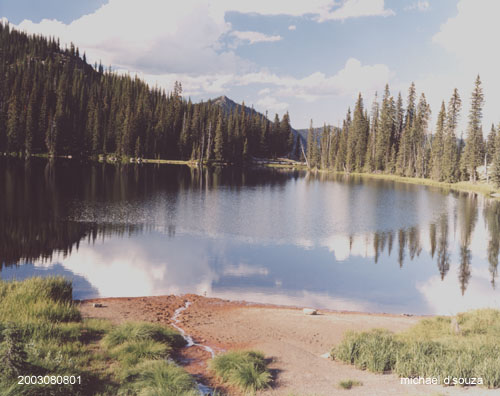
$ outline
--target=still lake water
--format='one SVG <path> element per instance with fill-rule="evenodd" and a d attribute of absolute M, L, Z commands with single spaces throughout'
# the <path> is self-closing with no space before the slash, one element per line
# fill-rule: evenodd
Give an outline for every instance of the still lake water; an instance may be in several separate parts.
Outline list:
<path fill-rule="evenodd" d="M 230 299 L 341 310 L 422 314 L 450 314 L 478 307 L 500 307 L 497 272 L 500 237 L 500 201 L 490 200 L 479 195 L 444 191 L 440 189 L 366 178 L 265 169 L 253 170 L 227 169 L 201 170 L 175 165 L 130 165 L 120 166 L 64 160 L 53 162 L 34 158 L 27 162 L 2 158 L 0 162 L 0 276 L 3 280 L 58 274 L 74 280 L 74 298 L 155 295 L 193 293 Z"/>

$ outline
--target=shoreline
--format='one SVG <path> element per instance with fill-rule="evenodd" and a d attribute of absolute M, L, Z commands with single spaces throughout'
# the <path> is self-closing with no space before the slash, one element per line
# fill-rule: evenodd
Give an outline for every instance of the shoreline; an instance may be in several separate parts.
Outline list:
<path fill-rule="evenodd" d="M 275 160 L 266 160 L 262 161 L 251 162 L 242 166 L 228 164 L 206 163 L 202 166 L 212 167 L 211 166 L 233 167 L 264 168 L 279 169 L 295 171 L 301 171 L 324 174 L 332 174 L 374 179 L 439 188 L 443 190 L 472 193 L 479 193 L 488 198 L 495 199 L 500 199 L 500 188 L 495 188 L 493 185 L 482 182 L 473 183 L 468 181 L 462 181 L 454 183 L 436 181 L 432 179 L 401 176 L 393 174 L 377 173 L 355 172 L 348 173 L 344 171 L 339 171 L 328 169 L 308 169 L 303 163 L 295 161 L 289 160 L 290 162 Z M 138 163 L 134 158 L 122 161 L 112 161 L 107 158 L 96 160 L 88 157 L 87 160 L 103 163 L 116 164 L 145 164 L 172 165 L 184 165 L 190 167 L 198 167 L 198 161 L 190 160 L 145 159 L 141 159 Z M 46 154 L 32 154 L 33 157 L 49 159 L 51 158 L 70 159 L 74 159 L 70 156 L 64 155 L 54 157 L 50 157 Z M 23 157 L 5 154 L 7 156 L 22 159 Z"/>
<path fill-rule="evenodd" d="M 395 313 L 379 311 L 372 311 L 368 312 L 344 309 L 318 308 L 312 306 L 292 305 L 288 305 L 276 303 L 268 303 L 245 300 L 234 300 L 221 297 L 210 296 L 206 296 L 194 293 L 186 293 L 183 294 L 149 295 L 128 297 L 127 296 L 115 297 L 98 297 L 72 300 L 77 304 L 87 304 L 113 301 L 118 302 L 140 300 L 144 301 L 165 300 L 169 302 L 176 301 L 200 300 L 205 301 L 216 302 L 221 305 L 235 306 L 240 307 L 253 307 L 283 310 L 291 310 L 302 311 L 305 309 L 312 309 L 316 311 L 320 314 L 335 314 L 350 315 L 373 316 L 389 317 L 430 318 L 438 316 L 450 317 L 455 315 L 423 314 L 418 314 L 403 312 L 399 312 Z"/>
<path fill-rule="evenodd" d="M 402 385 L 399 377 L 394 374 L 374 374 L 328 358 L 331 348 L 339 343 L 347 331 L 366 331 L 376 328 L 382 328 L 395 332 L 404 331 L 419 322 L 425 316 L 409 316 L 402 314 L 366 313 L 359 312 L 319 310 L 317 315 L 306 315 L 301 308 L 267 304 L 255 304 L 242 301 L 232 301 L 190 294 L 180 296 L 172 295 L 162 296 L 102 298 L 79 301 L 78 307 L 84 318 L 101 318 L 111 320 L 114 324 L 126 321 L 149 321 L 171 326 L 174 322 L 200 345 L 183 349 L 177 357 L 187 371 L 201 379 L 204 384 L 213 388 L 226 390 L 213 376 L 207 367 L 211 356 L 202 346 L 212 348 L 216 354 L 228 351 L 249 349 L 262 351 L 270 362 L 270 368 L 274 378 L 273 386 L 269 389 L 258 392 L 258 396 L 304 396 L 315 395 L 319 396 L 342 395 L 346 392 L 338 387 L 339 382 L 350 379 L 359 380 L 364 385 L 350 390 L 349 395 L 383 394 L 388 396 L 441 394 L 452 395 L 490 394 L 484 389 L 449 387 L 445 388 L 439 385 Z M 189 301 L 189 307 L 174 319 L 174 313 Z M 232 389 L 227 394 L 241 395 Z M 101 303 L 102 307 L 94 308 L 93 303 Z"/>

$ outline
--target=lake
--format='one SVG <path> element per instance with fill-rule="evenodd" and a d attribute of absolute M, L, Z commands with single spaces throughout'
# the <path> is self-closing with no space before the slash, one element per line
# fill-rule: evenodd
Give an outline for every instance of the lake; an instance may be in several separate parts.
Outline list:
<path fill-rule="evenodd" d="M 269 169 L 198 169 L 180 165 L 115 165 L 64 160 L 50 161 L 35 157 L 28 161 L 0 158 L 0 277 L 5 280 L 35 276 L 62 275 L 74 281 L 74 299 L 194 293 L 227 299 L 352 311 L 421 314 L 450 314 L 478 307 L 500 307 L 497 271 L 500 242 L 500 202 L 475 194 L 452 192 L 436 188 L 363 177 Z"/>

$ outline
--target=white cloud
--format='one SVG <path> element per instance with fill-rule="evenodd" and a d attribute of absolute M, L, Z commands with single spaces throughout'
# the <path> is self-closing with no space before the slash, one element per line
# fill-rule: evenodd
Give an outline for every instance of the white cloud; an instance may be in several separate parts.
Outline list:
<path fill-rule="evenodd" d="M 188 0 L 174 3 L 157 0 L 143 0 L 140 5 L 134 0 L 111 0 L 91 14 L 83 16 L 68 24 L 53 20 L 45 19 L 38 23 L 27 20 L 22 21 L 17 27 L 28 32 L 60 37 L 62 43 L 73 42 L 87 53 L 87 58 L 92 62 L 102 60 L 103 64 L 132 71 L 140 71 L 152 74 L 177 73 L 196 74 L 206 74 L 226 72 L 239 73 L 247 71 L 252 67 L 251 63 L 240 58 L 229 48 L 224 48 L 222 44 L 223 37 L 231 32 L 231 25 L 225 21 L 226 12 L 255 13 L 264 15 L 315 16 L 316 21 L 325 21 L 329 19 L 342 19 L 367 15 L 388 15 L 392 11 L 384 9 L 384 0 L 348 0 L 339 8 L 331 12 L 336 4 L 334 0 L 313 0 L 305 2 L 291 2 L 287 0 L 256 0 L 251 2 L 228 0 Z M 241 32 L 233 31 L 232 35 L 251 43 L 280 40 L 281 36 L 267 36 L 257 32 Z"/>
<path fill-rule="evenodd" d="M 410 11 L 416 10 L 419 11 L 423 12 L 428 10 L 430 9 L 430 5 L 429 1 L 425 0 L 420 0 L 418 1 L 413 3 L 405 8 L 405 10 Z"/>
<path fill-rule="evenodd" d="M 240 277 L 247 277 L 254 276 L 258 275 L 265 276 L 269 275 L 269 270 L 264 267 L 257 267 L 247 264 L 241 263 L 238 265 L 231 265 L 227 267 L 223 270 L 223 275 L 227 276 Z"/>
<path fill-rule="evenodd" d="M 344 95 L 356 97 L 358 92 L 367 93 L 371 93 L 382 88 L 391 78 L 392 74 L 388 67 L 382 64 L 368 65 L 362 65 L 360 61 L 354 58 L 349 58 L 344 67 L 334 75 L 328 76 L 321 72 L 316 72 L 302 79 L 284 79 L 278 84 L 282 86 L 280 92 L 282 95 L 298 97 L 311 101 L 327 96 Z"/>
<path fill-rule="evenodd" d="M 391 80 L 393 74 L 385 64 L 364 65 L 356 58 L 349 58 L 346 62 L 344 68 L 330 76 L 320 72 L 316 72 L 302 78 L 285 75 L 278 75 L 265 70 L 238 75 L 229 73 L 223 73 L 207 75 L 193 76 L 186 74 L 173 74 L 155 75 L 143 73 L 137 74 L 150 84 L 171 87 L 175 81 L 182 81 L 184 93 L 188 96 L 193 96 L 201 93 L 218 94 L 225 92 L 232 86 L 248 86 L 254 84 L 264 84 L 268 86 L 260 90 L 259 95 L 268 97 L 262 98 L 256 103 L 261 106 L 270 105 L 269 110 L 282 110 L 287 108 L 288 104 L 277 101 L 276 97 L 298 98 L 311 102 L 325 97 L 344 96 L 351 98 L 356 98 L 359 92 L 370 94 L 376 91 L 381 91 L 387 82 Z"/>
<path fill-rule="evenodd" d="M 275 97 L 271 96 L 268 95 L 258 100 L 256 104 L 263 111 L 268 110 L 272 113 L 277 113 L 285 111 L 288 108 L 289 104 L 287 103 L 278 101 Z"/>
<path fill-rule="evenodd" d="M 296 29 L 296 25 L 290 25 L 289 27 L 288 25 L 288 30 L 293 31 L 297 30 Z"/>
<path fill-rule="evenodd" d="M 210 97 L 224 93 L 234 86 L 246 86 L 252 84 L 269 84 L 271 91 L 264 94 L 266 98 L 260 98 L 260 105 L 266 105 L 273 111 L 288 108 L 288 101 L 282 99 L 291 97 L 313 101 L 321 97 L 335 95 L 356 95 L 358 91 L 371 90 L 387 81 L 390 73 L 385 65 L 362 65 L 356 59 L 350 59 L 344 69 L 333 75 L 318 72 L 301 78 L 274 74 L 236 54 L 228 38 L 235 37 L 234 41 L 253 43 L 278 41 L 282 37 L 278 35 L 267 35 L 253 31 L 235 31 L 225 18 L 228 12 L 250 13 L 264 15 L 285 15 L 293 17 L 307 17 L 317 22 L 321 22 L 373 15 L 386 16 L 394 13 L 385 9 L 383 0 L 347 0 L 340 4 L 334 0 L 313 0 L 305 2 L 291 2 L 287 0 L 256 0 L 251 2 L 228 0 L 187 0 L 175 3 L 158 0 L 143 0 L 140 5 L 134 0 L 110 0 L 91 14 L 83 16 L 68 24 L 53 20 L 45 19 L 38 23 L 25 20 L 16 27 L 27 32 L 59 37 L 63 44 L 72 42 L 85 52 L 90 63 L 101 60 L 105 66 L 112 65 L 114 69 L 122 73 L 136 74 L 151 84 L 170 90 L 175 80 L 182 81 L 185 95 Z M 295 25 L 289 25 L 289 30 L 295 30 Z"/>
<path fill-rule="evenodd" d="M 172 3 L 156 0 L 143 0 L 140 5 L 135 0 L 111 0 L 92 14 L 86 15 L 68 24 L 46 19 L 37 24 L 26 20 L 17 25 L 21 29 L 30 32 L 60 37 L 62 42 L 73 42 L 87 52 L 89 59 L 96 60 L 102 59 L 103 63 L 132 70 L 139 70 L 152 73 L 173 72 L 195 73 L 200 72 L 209 73 L 223 70 L 230 71 L 240 70 L 246 63 L 230 51 L 221 51 L 219 40 L 222 35 L 230 31 L 230 24 L 225 22 L 224 14 L 207 2 L 201 2 L 197 0 L 187 0 L 177 3 L 173 13 Z"/>
<path fill-rule="evenodd" d="M 496 1 L 476 0 L 460 0 L 457 5 L 458 13 L 453 17 L 448 19 L 441 27 L 438 33 L 434 35 L 433 42 L 443 48 L 447 53 L 452 55 L 452 67 L 443 75 L 437 74 L 428 78 L 429 84 L 433 89 L 434 93 L 440 94 L 442 98 L 448 98 L 451 94 L 452 89 L 456 86 L 460 91 L 464 105 L 463 118 L 465 122 L 468 109 L 468 99 L 472 90 L 475 77 L 479 73 L 482 79 L 485 98 L 483 125 L 487 126 L 483 129 L 488 130 L 491 122 L 499 122 L 500 92 L 497 88 L 500 84 L 500 76 L 497 72 L 500 68 L 500 55 L 492 46 L 492 39 L 500 36 L 500 26 L 497 20 L 500 13 L 500 2 Z"/>
<path fill-rule="evenodd" d="M 251 31 L 231 31 L 230 35 L 235 37 L 240 40 L 249 42 L 249 44 L 253 44 L 261 42 L 273 42 L 282 40 L 282 37 L 279 35 L 267 35 L 263 33 L 259 32 Z"/>
<path fill-rule="evenodd" d="M 354 18 L 372 16 L 391 16 L 395 15 L 394 11 L 390 9 L 385 9 L 384 0 L 344 0 L 343 4 L 339 8 L 325 14 L 324 13 L 319 16 L 318 21 L 335 20 L 345 20 L 350 18 Z"/>

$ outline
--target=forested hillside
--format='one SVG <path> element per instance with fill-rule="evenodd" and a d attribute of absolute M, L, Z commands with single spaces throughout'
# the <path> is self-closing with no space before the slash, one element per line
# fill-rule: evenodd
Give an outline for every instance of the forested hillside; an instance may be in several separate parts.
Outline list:
<path fill-rule="evenodd" d="M 196 104 L 182 97 L 182 84 L 177 82 L 169 94 L 157 87 L 152 88 L 136 77 L 119 75 L 104 69 L 102 65 L 89 66 L 84 55 L 72 45 L 62 50 L 57 39 L 27 35 L 0 23 L 0 147 L 0 151 L 25 155 L 36 153 L 47 153 L 51 155 L 96 156 L 103 154 L 111 154 L 121 157 L 137 157 L 171 159 L 201 159 L 238 163 L 253 156 L 271 157 L 289 154 L 294 143 L 288 114 L 271 122 L 265 116 L 239 106 L 227 113 L 218 103 L 209 101 Z"/>

